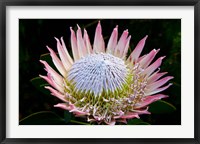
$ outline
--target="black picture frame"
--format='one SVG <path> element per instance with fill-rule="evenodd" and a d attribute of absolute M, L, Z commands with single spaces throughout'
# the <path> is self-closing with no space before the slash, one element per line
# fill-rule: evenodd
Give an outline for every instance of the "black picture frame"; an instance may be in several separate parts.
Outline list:
<path fill-rule="evenodd" d="M 126 144 L 135 143 L 139 144 L 142 143 L 147 144 L 145 143 L 152 144 L 160 143 L 171 144 L 200 144 L 200 132 L 199 134 L 200 127 L 199 123 L 200 119 L 200 110 L 199 87 L 198 89 L 200 79 L 199 76 L 200 68 L 199 64 L 200 60 L 200 51 L 199 49 L 200 43 L 199 39 L 200 35 L 200 0 L 122 0 L 124 1 L 118 0 L 94 0 L 96 1 L 90 0 L 55 0 L 57 1 L 51 0 L 0 0 L 0 71 L 0 130 L 0 142 L 4 144 L 19 144 L 36 143 L 47 144 L 45 143 L 51 144 L 66 143 L 73 144 L 84 143 L 90 144 L 94 143 L 98 144 L 103 143 L 122 143 Z M 195 12 L 195 20 L 194 24 L 195 24 L 194 28 L 195 36 L 194 43 L 195 41 L 195 52 L 194 56 L 195 62 L 195 79 L 194 83 L 195 87 L 195 92 L 194 119 L 195 129 L 194 134 L 194 138 L 142 138 L 144 139 L 138 138 L 128 138 L 124 139 L 120 138 L 119 139 L 109 138 L 110 139 L 102 138 L 84 138 L 86 139 L 80 138 L 54 139 L 40 138 L 32 139 L 22 138 L 18 139 L 14 138 L 6 138 L 6 7 L 9 6 L 65 6 L 63 5 L 70 6 L 194 6 Z"/>

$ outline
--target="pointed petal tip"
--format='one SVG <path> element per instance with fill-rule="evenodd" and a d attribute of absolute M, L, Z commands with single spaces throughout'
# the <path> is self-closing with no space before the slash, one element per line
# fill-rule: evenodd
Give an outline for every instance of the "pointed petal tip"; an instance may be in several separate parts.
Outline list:
<path fill-rule="evenodd" d="M 113 30 L 114 32 L 118 32 L 118 25 L 116 25 L 116 26 Z"/>
<path fill-rule="evenodd" d="M 43 65 L 45 62 L 46 61 L 40 60 L 39 60 Z"/>
<path fill-rule="evenodd" d="M 142 40 L 141 38 L 140 42 L 144 42 L 145 44 L 147 37 L 148 39 L 148 35 L 146 35 Z"/>
<path fill-rule="evenodd" d="M 160 62 L 166 57 L 166 56 L 161 56 L 163 57 L 160 57 L 156 60 Z"/>
<path fill-rule="evenodd" d="M 114 28 L 113 31 L 114 33 L 118 33 L 118 29 L 116 28 Z"/>
<path fill-rule="evenodd" d="M 150 114 L 152 113 L 148 111 L 149 107 L 147 107 L 145 113 L 146 114 Z"/>
<path fill-rule="evenodd" d="M 156 96 L 160 95 L 160 96 L 156 98 L 159 100 L 161 100 L 163 98 L 168 98 L 169 96 L 168 95 L 160 94 L 155 94 L 157 95 L 153 95 L 151 96 Z"/>
<path fill-rule="evenodd" d="M 160 50 L 160 48 L 156 50 L 156 52 L 157 54 Z"/>
<path fill-rule="evenodd" d="M 80 29 L 80 26 L 77 24 L 78 29 Z"/>
<path fill-rule="evenodd" d="M 47 48 L 50 52 L 51 53 L 53 51 L 50 47 L 46 46 Z"/>
<path fill-rule="evenodd" d="M 51 54 L 53 50 L 48 46 L 45 47 L 49 50 L 50 54 Z"/>
<path fill-rule="evenodd" d="M 169 73 L 167 72 L 163 72 L 164 75 Z"/>
<path fill-rule="evenodd" d="M 58 43 L 59 39 L 58 38 L 54 37 L 54 38 Z"/>
<path fill-rule="evenodd" d="M 96 30 L 101 31 L 101 25 L 100 20 L 97 25 Z"/>
<path fill-rule="evenodd" d="M 44 86 L 44 88 L 48 89 L 52 89 L 51 88 L 50 86 Z"/>
<path fill-rule="evenodd" d="M 132 36 L 130 34 L 129 37 L 128 36 L 127 41 L 129 41 L 130 40 Z"/>
<path fill-rule="evenodd" d="M 159 59 L 163 60 L 166 56 L 163 56 Z"/>
<path fill-rule="evenodd" d="M 52 105 L 55 107 L 59 107 L 59 105 L 57 103 L 56 105 Z"/>
<path fill-rule="evenodd" d="M 101 23 L 99 19 L 98 24 L 98 26 L 101 26 Z"/>
<path fill-rule="evenodd" d="M 44 76 L 39 74 L 40 79 L 41 78 L 44 78 Z"/>
<path fill-rule="evenodd" d="M 163 98 L 168 98 L 169 96 L 168 95 L 164 95 Z"/>
<path fill-rule="evenodd" d="M 148 35 L 145 36 L 145 37 L 140 40 L 140 42 L 145 42 L 148 37 Z"/>

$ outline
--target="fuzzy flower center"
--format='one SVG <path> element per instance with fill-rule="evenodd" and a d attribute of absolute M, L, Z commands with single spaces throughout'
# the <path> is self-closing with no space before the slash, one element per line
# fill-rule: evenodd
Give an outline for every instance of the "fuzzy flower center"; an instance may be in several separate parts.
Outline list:
<path fill-rule="evenodd" d="M 67 76 L 68 82 L 69 80 L 72 85 L 74 85 L 76 91 L 81 92 L 88 93 L 86 92 L 92 93 L 95 97 L 101 95 L 103 91 L 107 92 L 111 92 L 113 93 L 116 91 L 122 90 L 123 89 L 123 85 L 126 84 L 126 79 L 128 74 L 128 70 L 123 60 L 119 58 L 112 55 L 103 53 L 98 53 L 100 54 L 95 54 L 89 55 L 85 57 L 74 63 L 68 74 L 68 78 Z"/>
<path fill-rule="evenodd" d="M 147 82 L 146 79 L 142 74 L 142 70 L 137 63 L 132 67 L 130 67 L 121 59 L 112 55 L 103 53 L 93 54 L 86 56 L 75 62 L 71 68 L 65 81 L 66 83 L 65 87 L 66 97 L 67 101 L 68 101 L 76 106 L 77 110 L 87 113 L 92 116 L 99 121 L 103 120 L 108 123 L 112 121 L 114 117 L 115 119 L 126 113 L 130 111 L 135 111 L 134 107 L 145 95 L 144 91 Z"/>

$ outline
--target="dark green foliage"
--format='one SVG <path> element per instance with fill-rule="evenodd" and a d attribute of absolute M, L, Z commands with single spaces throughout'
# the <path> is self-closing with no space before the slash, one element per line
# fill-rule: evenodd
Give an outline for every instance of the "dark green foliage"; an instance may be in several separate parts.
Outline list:
<path fill-rule="evenodd" d="M 73 125 L 71 124 L 76 125 L 89 125 L 89 123 L 80 122 L 75 120 L 72 119 L 74 118 L 72 118 L 70 113 L 69 112 L 65 112 L 65 116 L 64 117 L 66 118 L 63 118 L 59 116 L 55 113 L 50 111 L 40 111 L 42 112 L 37 112 L 30 115 L 20 120 L 19 123 L 21 125 Z"/>
<path fill-rule="evenodd" d="M 165 101 L 161 100 L 157 101 L 149 105 L 149 112 L 156 114 L 171 113 L 175 111 L 176 109 L 176 107 L 169 103 Z"/>
<path fill-rule="evenodd" d="M 57 115 L 55 113 L 46 111 L 41 111 L 43 112 L 39 112 L 32 114 L 29 116 L 23 119 L 18 123 L 21 125 L 52 125 L 65 124 L 65 123 L 64 119 L 63 119 Z"/>
<path fill-rule="evenodd" d="M 66 123 L 70 122 L 70 121 L 72 118 L 72 113 L 71 113 L 68 111 L 64 111 L 64 119 Z"/>
<path fill-rule="evenodd" d="M 128 120 L 128 123 L 126 124 L 131 125 L 151 125 L 149 123 L 145 122 L 140 119 L 134 118 L 136 119 L 132 119 Z"/>
<path fill-rule="evenodd" d="M 44 81 L 43 79 L 39 77 L 36 77 L 30 80 L 31 82 L 35 87 L 37 89 L 47 95 L 51 95 L 50 94 L 49 90 L 45 89 L 44 90 L 44 86 L 48 86 L 49 85 L 46 81 L 45 83 L 45 79 Z"/>

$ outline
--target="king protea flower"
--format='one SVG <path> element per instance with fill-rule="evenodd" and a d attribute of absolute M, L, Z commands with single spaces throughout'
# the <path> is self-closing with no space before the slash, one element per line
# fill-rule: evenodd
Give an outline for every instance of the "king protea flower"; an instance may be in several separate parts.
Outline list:
<path fill-rule="evenodd" d="M 96 29 L 93 46 L 91 46 L 90 40 L 86 30 L 84 29 L 83 37 L 79 25 L 75 35 L 75 33 L 71 27 L 71 46 L 73 55 L 73 59 L 69 54 L 65 44 L 63 38 L 59 39 L 55 38 L 57 42 L 57 47 L 59 58 L 57 55 L 52 49 L 47 46 L 54 64 L 58 71 L 57 73 L 53 68 L 49 66 L 47 62 L 40 60 L 44 65 L 47 72 L 47 76 L 40 76 L 51 85 L 44 87 L 49 90 L 52 94 L 64 102 L 56 105 L 55 106 L 71 112 L 78 117 L 84 117 L 89 122 L 93 122 L 110 124 L 114 124 L 117 122 L 127 123 L 127 119 L 138 118 L 142 114 L 151 114 L 148 111 L 148 105 L 167 96 L 162 94 L 157 94 L 160 92 L 168 88 L 171 84 L 165 85 L 169 80 L 173 78 L 172 76 L 167 76 L 161 79 L 167 72 L 160 72 L 159 68 L 164 57 L 160 57 L 156 61 L 152 61 L 159 50 L 154 49 L 144 56 L 140 56 L 141 53 L 144 47 L 147 36 L 141 39 L 129 57 L 127 54 L 131 37 L 128 33 L 128 29 L 124 31 L 118 41 L 118 26 L 115 27 L 109 39 L 107 46 L 105 46 L 100 22 L 99 22 Z"/>

